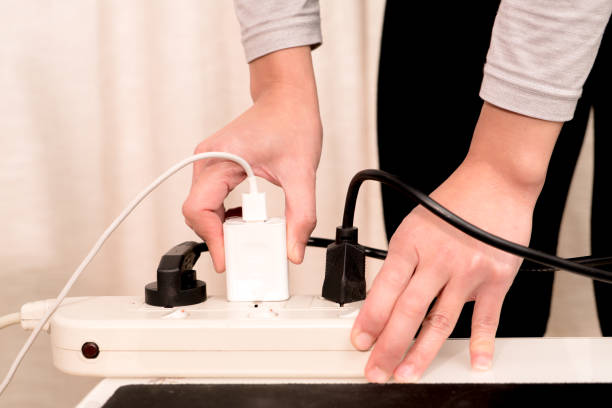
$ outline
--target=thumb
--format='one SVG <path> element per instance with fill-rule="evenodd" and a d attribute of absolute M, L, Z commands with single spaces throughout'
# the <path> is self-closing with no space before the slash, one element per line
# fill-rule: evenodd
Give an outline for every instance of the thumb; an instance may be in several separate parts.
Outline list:
<path fill-rule="evenodd" d="M 306 245 L 311 234 L 316 225 L 315 181 L 315 174 L 313 173 L 306 176 L 297 177 L 293 177 L 283 184 L 283 188 L 285 193 L 285 212 L 287 223 L 287 255 L 290 261 L 295 264 L 300 264 L 303 260 Z"/>

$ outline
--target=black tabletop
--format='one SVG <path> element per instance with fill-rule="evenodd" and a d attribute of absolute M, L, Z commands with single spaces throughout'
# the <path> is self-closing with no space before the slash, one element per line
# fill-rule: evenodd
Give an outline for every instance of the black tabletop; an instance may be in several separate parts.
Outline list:
<path fill-rule="evenodd" d="M 360 384 L 221 384 L 131 385 L 120 387 L 104 406 L 106 408 L 131 407 L 161 408 L 188 407 L 225 408 L 242 407 L 257 408 L 261 407 L 306 408 L 321 407 L 340 408 L 373 407 L 493 407 L 568 406 L 612 406 L 611 394 L 612 384 L 605 383 L 589 384 L 569 384 Z"/>

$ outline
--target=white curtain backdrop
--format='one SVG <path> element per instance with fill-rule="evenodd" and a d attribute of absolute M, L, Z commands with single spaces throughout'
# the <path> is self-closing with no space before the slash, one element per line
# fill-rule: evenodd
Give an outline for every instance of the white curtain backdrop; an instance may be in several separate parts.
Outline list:
<path fill-rule="evenodd" d="M 197 143 L 249 107 L 248 74 L 231 1 L 197 0 L 167 1 L 0 0 L 0 189 L 0 280 L 0 315 L 16 311 L 26 301 L 54 297 L 106 226 L 141 189 L 174 163 L 191 154 Z M 352 175 L 363 168 L 376 167 L 375 106 L 377 66 L 384 1 L 321 1 L 324 45 L 313 53 L 324 128 L 324 144 L 317 185 L 318 236 L 331 237 L 340 222 L 345 190 Z M 154 280 L 159 257 L 174 244 L 197 237 L 184 223 L 180 208 L 190 186 L 191 171 L 187 168 L 156 191 L 111 238 L 76 285 L 71 295 L 142 295 L 144 283 Z M 52 366 L 48 335 L 43 333 L 0 402 L 1 407 L 50 407 L 74 405 L 98 380 L 63 375 Z M 360 196 L 356 219 L 363 244 L 386 247 L 378 185 L 366 185 Z M 324 250 L 308 248 L 304 264 L 291 268 L 291 290 L 295 293 L 319 293 L 323 277 Z M 16 326 L 0 331 L 0 376 L 4 373 L 27 335 Z M 224 276 L 215 274 L 206 255 L 198 263 L 199 278 L 206 280 L 210 294 L 224 294 Z M 576 301 L 591 308 L 578 314 L 581 329 L 573 334 L 596 334 L 596 322 L 585 323 L 584 314 L 592 316 L 592 298 L 582 296 Z M 283 198 L 281 190 L 267 183 L 269 210 L 272 215 L 283 215 Z M 584 225 L 585 211 L 573 216 L 573 225 Z M 379 262 L 368 263 L 369 282 L 378 269 Z M 397 137 L 420 137 L 400 128 Z M 571 239 L 582 244 L 585 239 L 574 231 Z M 238 202 L 235 192 L 228 199 L 229 206 Z M 567 328 L 566 314 L 562 314 L 563 325 Z"/>

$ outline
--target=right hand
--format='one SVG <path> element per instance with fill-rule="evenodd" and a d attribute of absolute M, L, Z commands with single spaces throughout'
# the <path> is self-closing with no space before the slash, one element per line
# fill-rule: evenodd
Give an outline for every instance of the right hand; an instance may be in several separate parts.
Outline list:
<path fill-rule="evenodd" d="M 284 52 L 293 53 L 292 58 L 298 53 L 301 59 L 307 51 L 307 60 L 311 68 L 304 70 L 309 78 L 297 85 L 286 81 L 287 75 L 280 81 L 270 81 L 269 71 L 266 72 L 266 81 L 257 83 L 254 74 L 253 64 L 265 63 L 266 56 L 251 63 L 253 106 L 220 130 L 200 143 L 194 153 L 216 151 L 232 153 L 243 158 L 251 165 L 256 176 L 262 177 L 283 188 L 285 195 L 285 209 L 287 224 L 287 256 L 292 263 L 302 263 L 307 241 L 316 224 L 315 191 L 315 175 L 321 153 L 322 131 L 309 47 L 301 47 L 277 52 L 270 55 L 276 58 Z M 208 245 L 216 272 L 224 272 L 225 266 L 222 224 L 225 218 L 224 198 L 247 176 L 238 164 L 218 159 L 210 159 L 195 162 L 191 190 L 182 207 L 186 222 Z M 291 65 L 275 65 L 279 70 Z"/>

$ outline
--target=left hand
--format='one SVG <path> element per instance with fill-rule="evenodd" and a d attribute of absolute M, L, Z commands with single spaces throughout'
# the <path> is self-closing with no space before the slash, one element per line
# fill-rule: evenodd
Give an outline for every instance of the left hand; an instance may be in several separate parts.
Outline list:
<path fill-rule="evenodd" d="M 390 241 L 388 255 L 353 326 L 351 339 L 356 349 L 365 350 L 374 347 L 365 369 L 366 378 L 373 382 L 386 382 L 392 374 L 399 382 L 415 382 L 420 378 L 452 331 L 466 302 L 475 300 L 470 347 L 472 368 L 484 370 L 491 366 L 495 337 L 503 300 L 520 266 L 521 259 L 480 242 L 449 225 L 419 206 L 405 218 Z M 537 195 L 525 191 L 508 181 L 492 167 L 466 161 L 431 195 L 434 199 L 468 221 L 485 230 L 516 243 L 528 244 L 531 230 L 531 220 Z M 412 347 L 412 341 L 421 324 L 422 328 Z M 433 307 L 427 315 L 428 307 L 435 300 Z"/>

